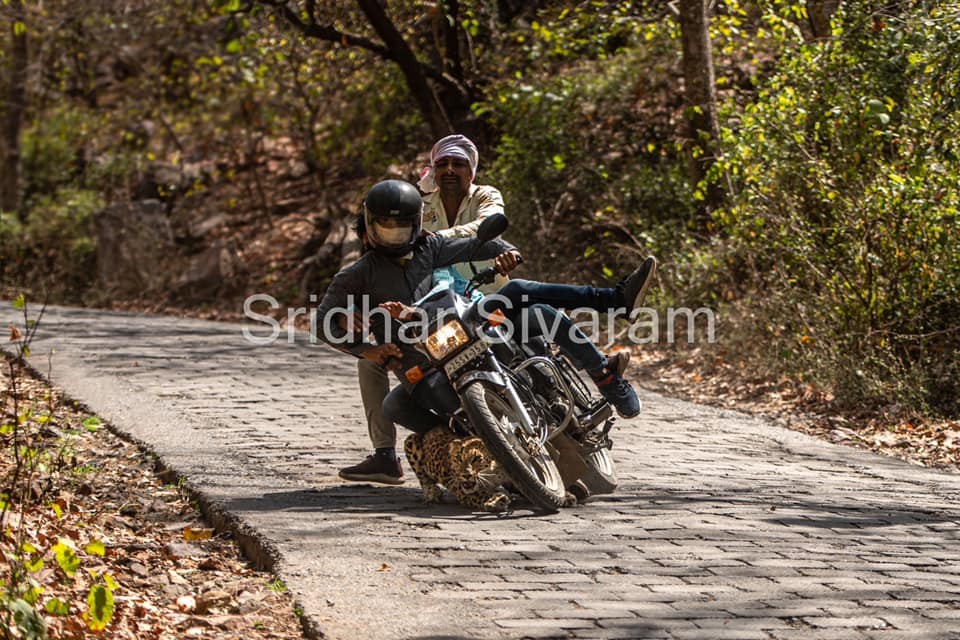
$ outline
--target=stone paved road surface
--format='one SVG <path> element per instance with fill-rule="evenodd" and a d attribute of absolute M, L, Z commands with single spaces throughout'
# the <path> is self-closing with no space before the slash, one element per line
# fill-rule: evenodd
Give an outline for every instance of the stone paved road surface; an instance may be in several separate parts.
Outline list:
<path fill-rule="evenodd" d="M 747 417 L 646 394 L 643 416 L 619 425 L 615 453 L 623 482 L 618 493 L 545 518 L 522 509 L 505 517 L 472 514 L 453 505 L 423 506 L 413 479 L 400 488 L 345 484 L 335 478 L 338 467 L 359 460 L 367 448 L 352 360 L 326 348 L 285 342 L 256 347 L 244 339 L 240 325 L 70 309 L 51 309 L 43 320 L 32 358 L 34 365 L 125 433 L 149 446 L 215 506 L 232 515 L 247 539 L 277 556 L 276 570 L 300 602 L 312 633 L 337 639 L 464 638 L 878 639 L 960 638 L 960 478 L 818 441 Z M 1 326 L 18 318 L 8 303 L 0 303 Z"/>

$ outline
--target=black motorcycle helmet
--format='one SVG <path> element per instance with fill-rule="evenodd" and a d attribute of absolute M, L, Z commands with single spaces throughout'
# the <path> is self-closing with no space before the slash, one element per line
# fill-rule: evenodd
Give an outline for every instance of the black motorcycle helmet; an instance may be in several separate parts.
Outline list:
<path fill-rule="evenodd" d="M 409 253 L 420 234 L 422 223 L 422 200 L 419 192 L 413 185 L 401 180 L 387 180 L 378 183 L 371 188 L 364 201 L 364 218 L 368 240 L 375 251 L 393 257 L 399 257 Z"/>

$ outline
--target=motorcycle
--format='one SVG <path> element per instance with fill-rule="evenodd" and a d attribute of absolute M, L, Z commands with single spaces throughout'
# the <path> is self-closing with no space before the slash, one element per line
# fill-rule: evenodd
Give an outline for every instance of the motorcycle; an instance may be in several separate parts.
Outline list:
<path fill-rule="evenodd" d="M 400 373 L 409 381 L 427 385 L 432 389 L 447 385 L 455 391 L 460 404 L 445 411 L 456 430 L 478 436 L 505 472 L 515 488 L 539 510 L 553 513 L 565 503 L 568 491 L 581 501 L 592 495 L 612 492 L 617 485 L 610 433 L 616 419 L 608 402 L 593 396 L 571 361 L 547 340 L 539 336 L 523 342 L 515 340 L 501 312 L 486 313 L 467 297 L 444 289 L 419 302 L 418 307 L 426 312 L 419 323 L 399 323 L 396 333 L 401 350 L 412 348 L 421 355 L 416 364 Z M 509 222 L 500 214 L 485 218 L 478 230 L 480 245 L 502 234 Z M 474 274 L 465 292 L 493 281 L 497 271 L 493 267 L 479 271 L 470 262 Z"/>

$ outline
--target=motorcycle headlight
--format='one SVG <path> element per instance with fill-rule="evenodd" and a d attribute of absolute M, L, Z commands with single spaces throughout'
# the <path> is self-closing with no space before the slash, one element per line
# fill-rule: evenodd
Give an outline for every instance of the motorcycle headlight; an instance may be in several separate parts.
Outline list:
<path fill-rule="evenodd" d="M 452 320 L 442 326 L 435 332 L 428 337 L 425 343 L 426 348 L 430 356 L 437 361 L 441 360 L 460 347 L 468 343 L 470 340 L 463 325 L 457 320 Z"/>

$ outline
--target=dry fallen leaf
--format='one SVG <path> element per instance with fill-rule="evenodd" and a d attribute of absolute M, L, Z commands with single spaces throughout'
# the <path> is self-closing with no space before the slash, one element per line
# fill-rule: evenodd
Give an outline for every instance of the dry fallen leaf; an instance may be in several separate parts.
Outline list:
<path fill-rule="evenodd" d="M 214 530 L 210 528 L 197 528 L 187 527 L 183 529 L 183 538 L 188 541 L 205 540 L 212 538 Z"/>
<path fill-rule="evenodd" d="M 193 596 L 186 595 L 178 597 L 176 601 L 177 607 L 181 612 L 190 613 L 196 610 L 197 606 L 197 602 Z"/>

